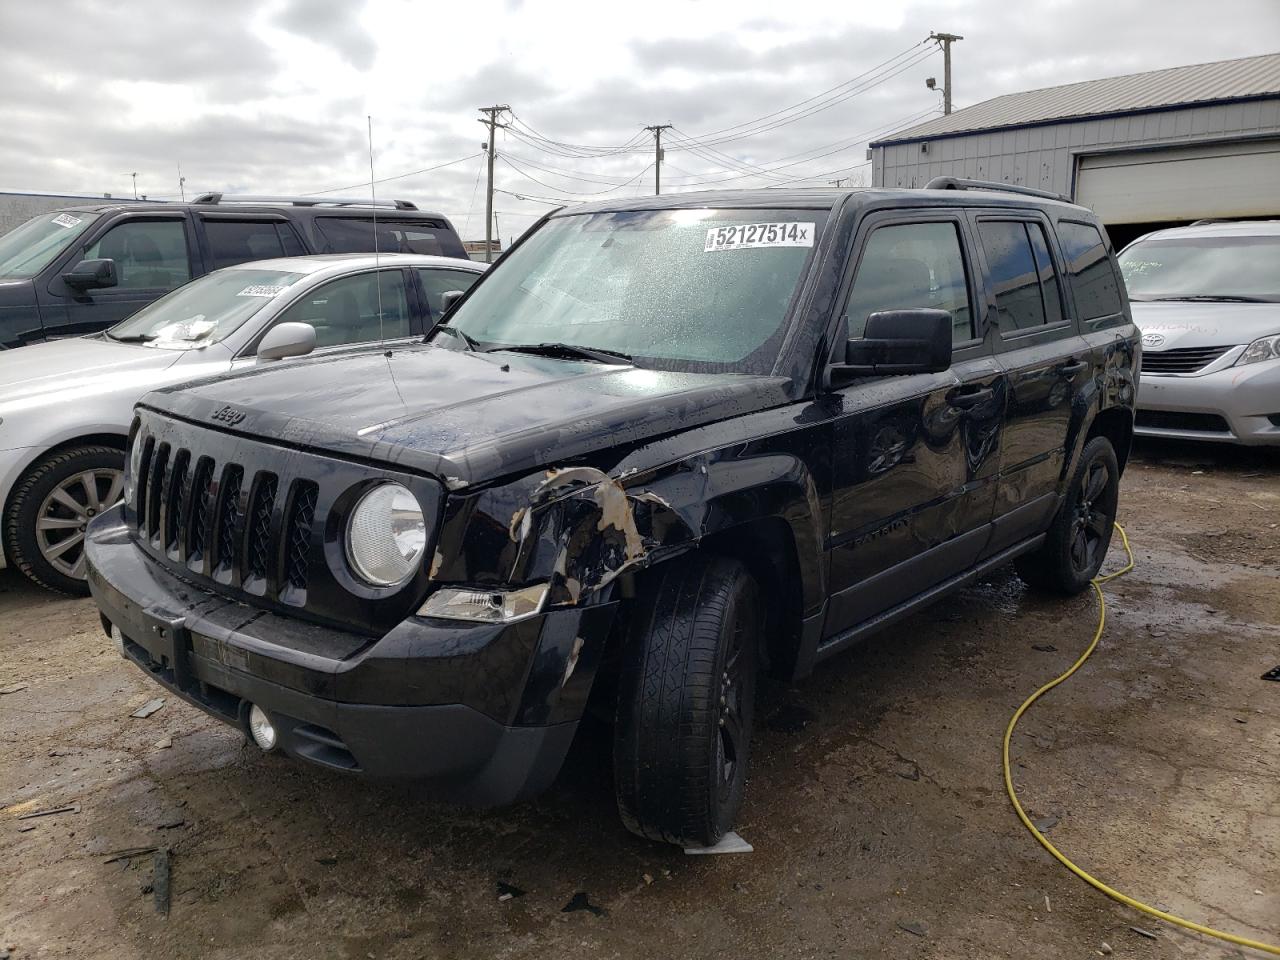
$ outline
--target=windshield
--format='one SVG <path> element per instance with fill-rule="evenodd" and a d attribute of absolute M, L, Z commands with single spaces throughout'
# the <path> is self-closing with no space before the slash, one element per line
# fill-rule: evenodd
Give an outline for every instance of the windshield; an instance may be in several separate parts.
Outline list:
<path fill-rule="evenodd" d="M 275 270 L 234 268 L 214 272 L 184 285 L 143 308 L 126 320 L 107 331 L 108 338 L 123 342 L 137 342 L 164 349 L 188 349 L 220 341 L 236 330 L 273 298 L 305 275 L 300 273 Z"/>
<path fill-rule="evenodd" d="M 1136 300 L 1183 299 L 1211 299 L 1280 301 L 1280 236 L 1154 238 L 1135 242 L 1120 255 L 1119 260 L 1130 298 Z"/>
<path fill-rule="evenodd" d="M 36 275 L 64 250 L 98 218 L 99 214 L 80 211 L 67 211 L 45 214 L 32 219 L 0 237 L 0 279 L 26 279 Z"/>
<path fill-rule="evenodd" d="M 783 320 L 809 263 L 825 211 L 768 209 L 639 211 L 561 216 L 548 222 L 505 258 L 449 319 L 449 325 L 485 349 L 554 343 L 624 354 L 638 364 L 665 369 L 767 373 L 773 369 L 785 330 Z M 463 337 L 432 337 L 439 344 L 463 348 Z"/>

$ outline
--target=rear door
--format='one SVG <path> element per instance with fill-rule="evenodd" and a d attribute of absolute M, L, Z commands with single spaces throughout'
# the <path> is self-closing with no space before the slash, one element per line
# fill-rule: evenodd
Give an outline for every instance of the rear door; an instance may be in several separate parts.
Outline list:
<path fill-rule="evenodd" d="M 1007 377 L 1009 398 L 1002 436 L 994 514 L 995 532 L 985 554 L 993 554 L 1043 530 L 1057 507 L 1057 497 L 1070 435 L 1083 416 L 1076 403 L 1093 378 L 1093 354 L 1064 307 L 1059 254 L 1047 219 L 1037 210 L 974 216 L 975 226 L 986 268 L 987 313 L 995 335 L 997 357 Z"/>
<path fill-rule="evenodd" d="M 113 325 L 202 272 L 189 218 L 182 211 L 170 214 L 152 213 L 126 215 L 115 220 L 64 256 L 48 279 L 45 291 L 51 307 L 47 310 L 42 306 L 46 336 L 53 338 L 91 333 Z M 80 291 L 69 287 L 61 275 L 85 259 L 113 259 L 119 283 L 113 287 Z"/>
<path fill-rule="evenodd" d="M 928 307 L 950 310 L 954 319 L 953 366 L 944 373 L 861 379 L 834 392 L 831 399 L 840 406 L 834 425 L 833 484 L 829 541 L 832 596 L 825 632 L 830 638 L 970 567 L 987 540 L 994 498 L 997 444 L 1004 405 L 1003 377 L 981 323 L 977 324 L 980 282 L 965 218 L 961 211 L 912 211 L 869 215 L 858 233 L 861 252 L 843 309 L 848 336 L 859 336 L 870 313 L 890 309 Z"/>

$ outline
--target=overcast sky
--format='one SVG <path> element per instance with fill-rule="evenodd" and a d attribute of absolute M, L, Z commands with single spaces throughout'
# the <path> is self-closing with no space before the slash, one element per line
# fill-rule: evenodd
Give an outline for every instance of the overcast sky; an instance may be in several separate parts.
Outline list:
<path fill-rule="evenodd" d="M 941 54 L 924 40 L 931 30 L 959 33 L 953 64 L 956 109 L 1010 91 L 1280 50 L 1280 0 L 967 0 L 960 2 L 757 0 L 425 3 L 408 0 L 130 0 L 0 0 L 0 190 L 132 196 L 134 171 L 139 194 L 177 199 L 179 163 L 188 192 L 369 195 L 365 116 L 372 114 L 376 170 L 379 196 L 405 198 L 449 215 L 467 239 L 484 235 L 480 106 L 510 103 L 518 125 L 498 135 L 497 208 L 504 241 L 549 207 L 547 200 L 624 196 L 653 190 L 652 144 L 643 126 L 672 123 L 663 170 L 664 192 L 710 185 L 737 187 L 869 176 L 864 142 L 942 107 L 924 79 L 942 76 Z M 786 109 L 806 101 L 807 117 Z"/>

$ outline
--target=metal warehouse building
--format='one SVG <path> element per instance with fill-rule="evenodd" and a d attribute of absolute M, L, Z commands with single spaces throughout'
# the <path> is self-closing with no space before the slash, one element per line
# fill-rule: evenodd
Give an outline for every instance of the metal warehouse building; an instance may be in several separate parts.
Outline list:
<path fill-rule="evenodd" d="M 1092 208 L 1107 226 L 1116 246 L 1153 229 L 1205 218 L 1280 217 L 1280 53 L 1090 81 L 1001 96 L 943 116 L 870 144 L 875 186 L 921 187 L 937 175 L 1008 182 L 1062 193 Z"/>

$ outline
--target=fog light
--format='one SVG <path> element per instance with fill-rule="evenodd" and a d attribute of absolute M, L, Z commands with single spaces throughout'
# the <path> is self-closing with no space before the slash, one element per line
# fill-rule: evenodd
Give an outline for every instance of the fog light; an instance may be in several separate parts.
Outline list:
<path fill-rule="evenodd" d="M 277 745 L 277 732 L 266 712 L 254 703 L 250 708 L 248 718 L 249 730 L 254 743 L 264 751 L 271 751 Z"/>
<path fill-rule="evenodd" d="M 112 624 L 110 631 L 111 638 L 114 641 L 121 656 L 125 656 L 125 651 L 124 638 L 122 632 L 118 626 Z"/>

